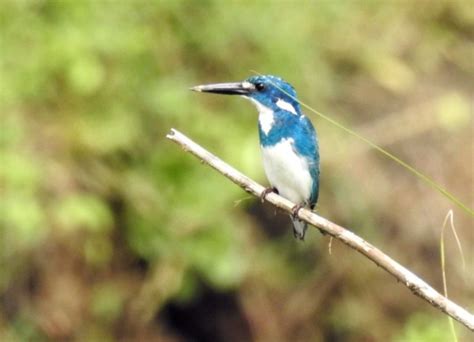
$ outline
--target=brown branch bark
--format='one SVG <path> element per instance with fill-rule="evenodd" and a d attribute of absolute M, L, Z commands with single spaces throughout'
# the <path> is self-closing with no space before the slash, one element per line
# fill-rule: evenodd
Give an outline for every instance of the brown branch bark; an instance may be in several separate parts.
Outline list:
<path fill-rule="evenodd" d="M 420 297 L 436 308 L 450 316 L 474 332 L 474 316 L 465 309 L 441 294 L 419 277 L 372 245 L 347 229 L 328 220 L 307 209 L 302 209 L 297 213 L 300 219 L 336 238 L 365 256 L 390 274 L 407 287 L 416 295 Z M 265 188 L 227 164 L 175 129 L 172 129 L 166 137 L 179 145 L 186 151 L 194 155 L 241 187 L 250 194 L 260 197 Z M 264 198 L 273 205 L 290 213 L 295 204 L 274 193 L 270 193 Z"/>

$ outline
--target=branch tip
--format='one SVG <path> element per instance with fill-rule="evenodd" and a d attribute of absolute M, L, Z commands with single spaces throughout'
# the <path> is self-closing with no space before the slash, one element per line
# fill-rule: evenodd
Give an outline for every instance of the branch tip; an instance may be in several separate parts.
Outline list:
<path fill-rule="evenodd" d="M 169 133 L 166 136 L 167 139 L 171 139 L 171 140 L 176 136 L 176 132 L 178 132 L 173 128 L 171 128 Z"/>

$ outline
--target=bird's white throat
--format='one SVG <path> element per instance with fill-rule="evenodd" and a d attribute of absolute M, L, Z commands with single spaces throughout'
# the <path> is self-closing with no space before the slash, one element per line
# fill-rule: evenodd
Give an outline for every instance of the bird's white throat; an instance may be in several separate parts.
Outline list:
<path fill-rule="evenodd" d="M 249 100 L 255 104 L 259 113 L 259 120 L 260 126 L 264 134 L 268 135 L 274 123 L 274 113 L 272 109 L 268 107 L 263 105 L 256 100 L 250 97 L 245 96 L 243 97 Z M 292 114 L 297 115 L 296 111 L 292 104 L 281 99 L 277 100 L 276 105 L 280 108 Z"/>
<path fill-rule="evenodd" d="M 259 118 L 258 118 L 260 126 L 265 135 L 269 135 L 268 134 L 272 127 L 274 123 L 274 111 L 269 108 L 263 105 L 259 102 L 249 97 L 245 97 L 255 104 L 259 113 Z"/>

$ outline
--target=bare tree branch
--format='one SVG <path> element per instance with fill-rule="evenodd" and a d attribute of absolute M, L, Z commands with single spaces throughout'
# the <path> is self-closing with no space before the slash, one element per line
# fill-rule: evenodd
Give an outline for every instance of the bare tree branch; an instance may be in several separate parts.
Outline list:
<path fill-rule="evenodd" d="M 420 297 L 432 305 L 461 323 L 474 332 L 474 315 L 442 295 L 420 278 L 375 247 L 350 231 L 322 217 L 307 209 L 301 209 L 298 213 L 298 217 L 303 220 L 324 232 L 336 238 L 365 256 L 392 275 L 400 282 L 410 289 L 414 294 Z M 166 137 L 179 145 L 186 151 L 191 153 L 241 187 L 247 192 L 256 196 L 261 196 L 265 188 L 251 179 L 244 175 L 209 152 L 175 129 L 171 129 L 171 132 Z M 273 205 L 290 213 L 295 204 L 272 192 L 264 198 Z"/>

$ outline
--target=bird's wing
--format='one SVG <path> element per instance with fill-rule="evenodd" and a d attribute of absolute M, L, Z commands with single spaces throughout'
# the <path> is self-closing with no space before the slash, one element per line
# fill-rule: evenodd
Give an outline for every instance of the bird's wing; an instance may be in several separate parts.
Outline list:
<path fill-rule="evenodd" d="M 300 139 L 295 143 L 295 147 L 298 153 L 302 155 L 307 159 L 313 183 L 309 203 L 313 209 L 319 197 L 319 187 L 320 163 L 318 141 L 315 130 L 311 122 L 307 117 L 303 115 L 299 119 L 301 124 L 297 126 L 301 132 L 297 132 L 302 136 L 307 137 L 307 139 Z"/>

